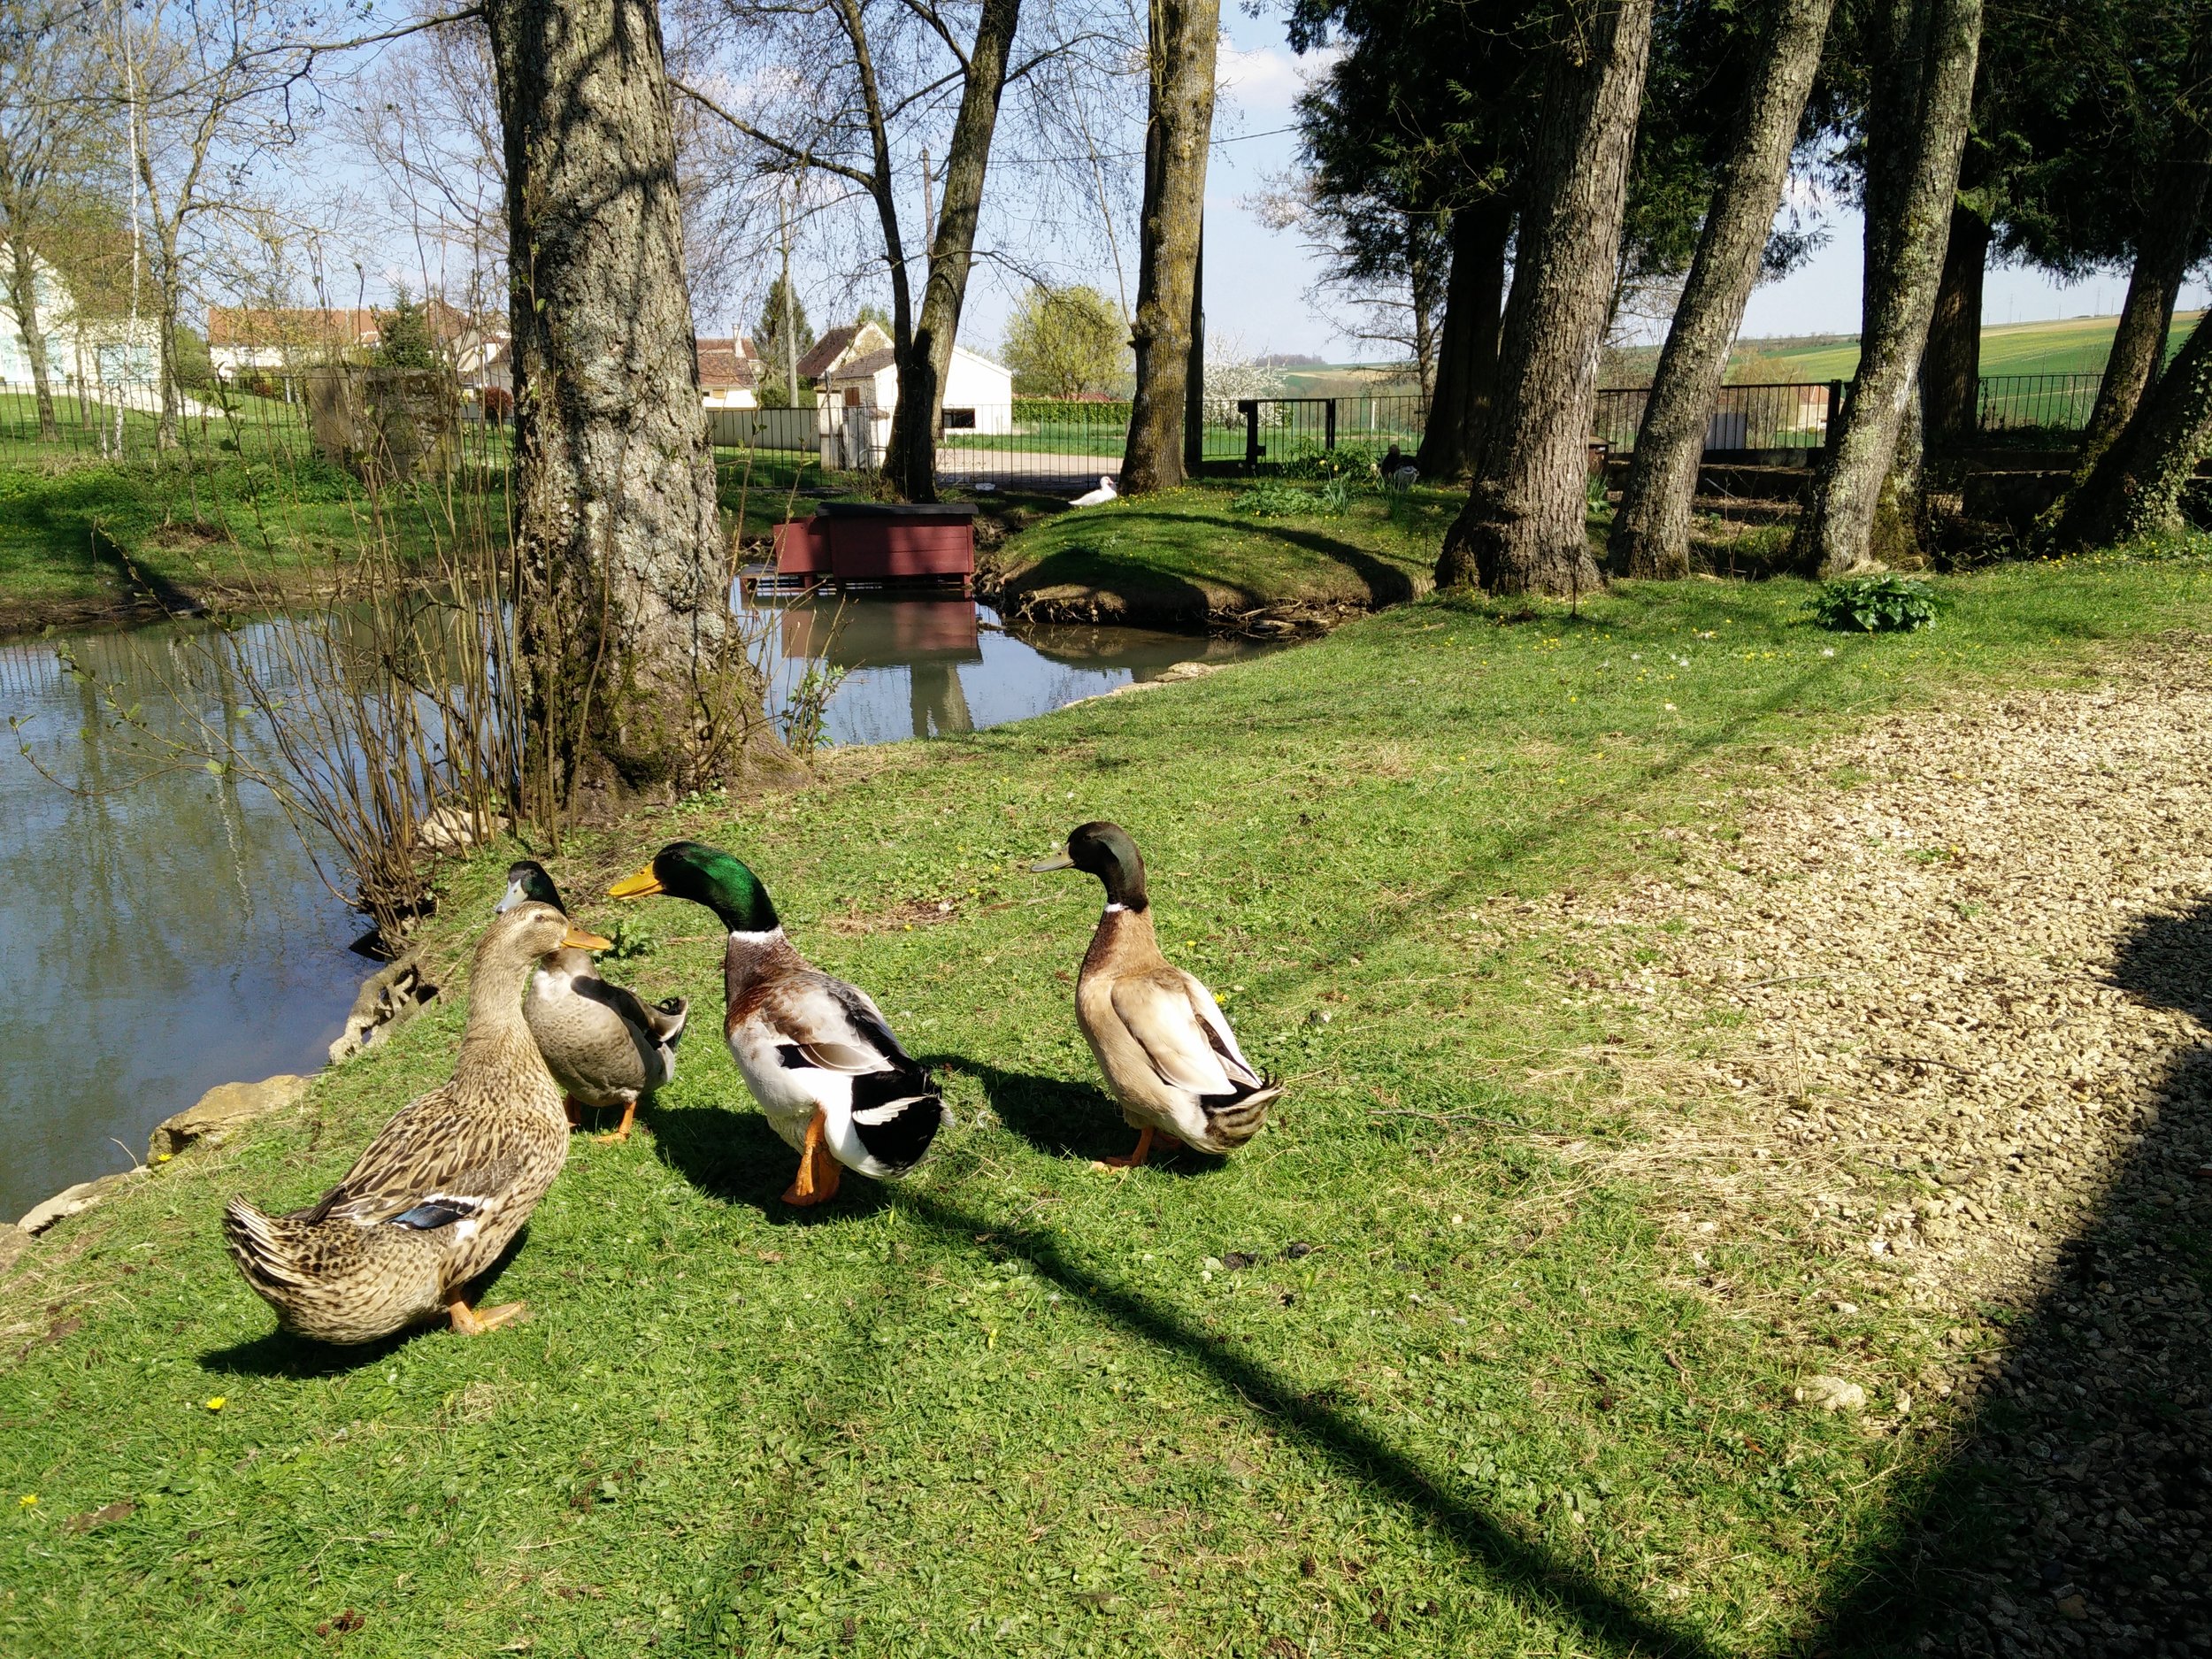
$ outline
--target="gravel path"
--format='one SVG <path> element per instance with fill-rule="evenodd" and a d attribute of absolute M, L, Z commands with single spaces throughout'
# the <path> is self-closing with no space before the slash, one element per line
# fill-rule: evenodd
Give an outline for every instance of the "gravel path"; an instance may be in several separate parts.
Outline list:
<path fill-rule="evenodd" d="M 2024 1655 L 2212 1654 L 2212 642 L 2192 638 L 2107 664 L 2091 689 L 2030 692 L 1898 718 L 1793 762 L 1786 779 L 1744 804 L 1740 841 L 1681 831 L 1676 877 L 1625 893 L 1556 902 L 1586 1003 L 1606 1010 L 1616 1057 L 1648 1133 L 1628 1150 L 1574 1148 L 1575 1155 L 1655 1180 L 1676 1199 L 1686 1275 L 1706 1295 L 1740 1309 L 1740 1292 L 1705 1264 L 1725 1241 L 1804 1252 L 1820 1315 L 1901 1315 L 1928 1340 L 1831 1354 L 1832 1368 L 1866 1387 L 1868 1432 L 1954 1435 L 1947 1472 L 1861 1595 L 1832 1615 L 1825 1650 Z M 1685 1029 L 1710 1032 L 1718 1012 L 1722 1033 L 1702 1062 L 1681 1058 Z"/>

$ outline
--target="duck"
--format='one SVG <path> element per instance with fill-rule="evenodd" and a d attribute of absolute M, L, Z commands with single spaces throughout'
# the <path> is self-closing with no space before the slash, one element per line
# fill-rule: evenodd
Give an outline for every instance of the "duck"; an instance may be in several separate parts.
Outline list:
<path fill-rule="evenodd" d="M 616 1128 L 595 1138 L 602 1143 L 620 1143 L 629 1138 L 640 1097 L 672 1082 L 676 1073 L 676 1048 L 687 1021 L 687 1002 L 680 996 L 648 1005 L 633 992 L 598 977 L 593 959 L 582 950 L 565 947 L 546 956 L 532 974 L 523 1002 L 524 1017 L 552 1074 L 564 1091 L 569 1122 L 579 1125 L 582 1109 L 622 1109 Z M 536 861 L 522 860 L 511 864 L 500 912 L 533 901 L 565 911 L 565 906 L 549 874 Z"/>
<path fill-rule="evenodd" d="M 455 1332 L 473 1336 L 495 1329 L 525 1311 L 520 1301 L 485 1310 L 472 1307 L 466 1288 L 500 1257 L 564 1166 L 570 1135 L 560 1093 L 521 1012 L 524 987 L 535 965 L 554 949 L 604 949 L 610 941 L 579 930 L 553 905 L 528 901 L 495 916 L 474 951 L 467 1018 L 451 1079 L 411 1101 L 391 1118 L 344 1177 L 313 1206 L 284 1215 L 267 1215 L 242 1196 L 230 1198 L 224 1215 L 225 1241 L 249 1285 L 273 1308 L 286 1329 L 337 1346 L 372 1342 L 442 1313 Z"/>
<path fill-rule="evenodd" d="M 1077 983 L 1077 1019 L 1117 1103 L 1140 1136 L 1131 1154 L 1097 1161 L 1102 1168 L 1128 1168 L 1142 1164 L 1163 1142 L 1218 1156 L 1234 1150 L 1256 1135 L 1284 1087 L 1250 1064 L 1213 995 L 1196 977 L 1166 961 L 1156 941 L 1142 858 L 1128 833 L 1110 820 L 1082 823 L 1070 833 L 1064 852 L 1030 865 L 1033 872 L 1076 869 L 1099 878 L 1107 902 L 1083 960 Z"/>
<path fill-rule="evenodd" d="M 714 910 L 725 926 L 726 1041 L 738 1070 L 778 1135 L 800 1156 L 800 1168 L 781 1200 L 796 1209 L 817 1206 L 836 1196 L 844 1168 L 880 1181 L 911 1171 L 951 1117 L 926 1071 L 903 1049 L 875 1002 L 859 987 L 811 967 L 788 941 L 767 890 L 755 872 L 733 853 L 686 840 L 664 846 L 644 869 L 614 885 L 611 896 L 626 899 L 657 894 L 689 900 Z"/>

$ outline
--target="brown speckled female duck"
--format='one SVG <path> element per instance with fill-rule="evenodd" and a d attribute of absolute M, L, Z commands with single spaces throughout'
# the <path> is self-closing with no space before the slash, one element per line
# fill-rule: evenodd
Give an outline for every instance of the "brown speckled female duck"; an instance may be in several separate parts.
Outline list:
<path fill-rule="evenodd" d="M 570 1135 L 561 1096 L 521 1015 L 523 986 L 540 958 L 558 948 L 605 949 L 608 941 L 578 931 L 552 906 L 527 902 L 496 917 L 478 946 L 472 974 L 470 1010 L 452 1079 L 412 1101 L 393 1117 L 341 1182 L 311 1208 L 274 1217 L 234 1196 L 225 1212 L 226 1240 L 250 1285 L 274 1308 L 285 1326 L 310 1338 L 341 1344 L 369 1342 L 443 1311 L 457 1332 L 473 1335 L 503 1324 L 523 1310 L 519 1302 L 481 1312 L 468 1306 L 465 1287 L 496 1260 L 549 1188 L 565 1162 Z"/>
<path fill-rule="evenodd" d="M 1079 1022 L 1125 1118 L 1141 1134 L 1131 1155 L 1102 1161 L 1110 1168 L 1142 1164 L 1159 1139 L 1217 1155 L 1229 1152 L 1256 1135 L 1282 1087 L 1248 1064 L 1211 993 L 1195 977 L 1165 961 L 1156 942 L 1141 858 L 1127 833 L 1111 822 L 1094 821 L 1071 831 L 1064 853 L 1031 866 L 1036 872 L 1076 868 L 1099 877 L 1108 901 L 1080 969 L 1077 996 Z"/>

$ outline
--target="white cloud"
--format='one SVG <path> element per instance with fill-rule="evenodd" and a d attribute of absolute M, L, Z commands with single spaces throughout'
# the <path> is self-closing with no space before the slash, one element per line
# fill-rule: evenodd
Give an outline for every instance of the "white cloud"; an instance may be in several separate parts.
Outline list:
<path fill-rule="evenodd" d="M 1340 54 L 1340 49 L 1330 48 L 1301 56 L 1269 45 L 1245 51 L 1225 42 L 1218 52 L 1217 72 L 1217 97 L 1230 101 L 1247 116 L 1289 117 L 1297 96 L 1328 70 Z"/>

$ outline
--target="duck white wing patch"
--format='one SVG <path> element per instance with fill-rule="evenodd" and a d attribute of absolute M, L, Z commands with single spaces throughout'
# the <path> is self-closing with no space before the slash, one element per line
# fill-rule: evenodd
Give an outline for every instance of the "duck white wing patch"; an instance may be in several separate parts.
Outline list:
<path fill-rule="evenodd" d="M 1179 986 L 1171 986 L 1155 977 L 1124 979 L 1115 984 L 1110 995 L 1114 1011 L 1145 1051 L 1156 1073 L 1170 1085 L 1201 1095 L 1233 1094 L 1237 1088 L 1209 1038 L 1190 995 Z"/>
<path fill-rule="evenodd" d="M 1181 972 L 1194 1009 L 1212 1037 L 1212 1046 L 1223 1058 L 1225 1069 L 1233 1081 L 1247 1087 L 1258 1087 L 1263 1079 L 1244 1056 L 1233 1032 L 1208 988 L 1188 972 Z"/>

